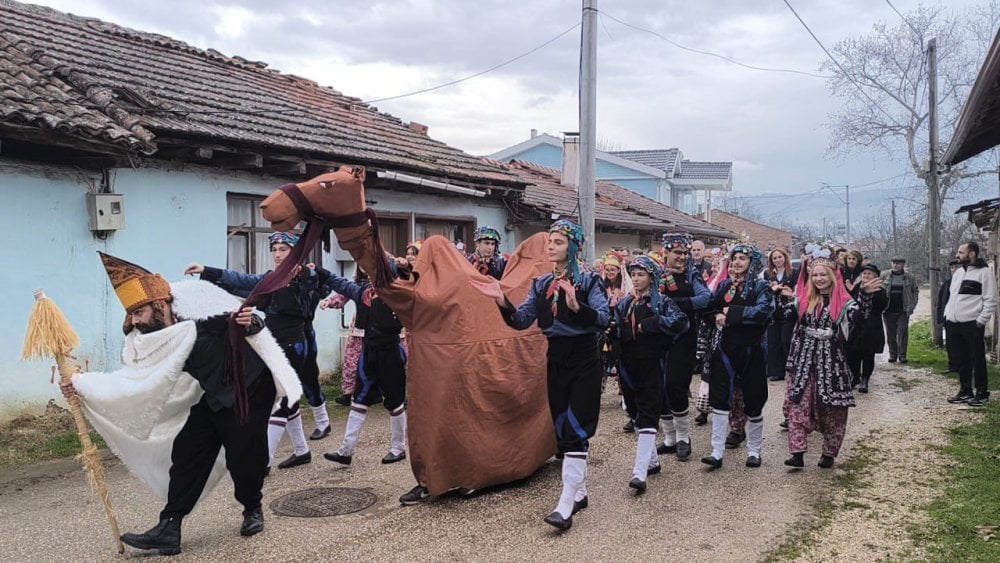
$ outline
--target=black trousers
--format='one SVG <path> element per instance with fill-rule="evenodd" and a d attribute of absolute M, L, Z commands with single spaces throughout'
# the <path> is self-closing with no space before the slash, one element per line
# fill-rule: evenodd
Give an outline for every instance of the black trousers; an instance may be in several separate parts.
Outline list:
<path fill-rule="evenodd" d="M 774 322 L 768 326 L 766 334 L 767 342 L 767 377 L 785 378 L 786 373 L 786 364 L 790 346 L 793 330 L 795 325 L 795 321 L 783 321 L 779 322 Z"/>
<path fill-rule="evenodd" d="M 236 411 L 232 407 L 213 412 L 204 398 L 191 408 L 188 419 L 173 442 L 167 501 L 159 518 L 183 517 L 190 513 L 201 496 L 221 448 L 225 448 L 226 466 L 234 483 L 235 497 L 244 507 L 244 514 L 261 507 L 263 481 L 269 458 L 267 435 L 267 426 L 276 391 L 273 380 L 269 374 L 265 374 L 250 397 L 249 421 L 244 425 L 239 424 Z"/>
<path fill-rule="evenodd" d="M 906 359 L 908 347 L 909 319 L 909 315 L 904 312 L 892 313 L 886 312 L 883 317 L 885 322 L 886 336 L 890 358 Z"/>
<path fill-rule="evenodd" d="M 664 363 L 662 359 L 656 357 L 648 358 L 630 358 L 624 355 L 621 360 L 622 373 L 627 375 L 634 386 L 634 405 L 636 409 L 636 416 L 629 415 L 635 422 L 635 428 L 657 428 L 662 406 L 664 382 Z"/>
<path fill-rule="evenodd" d="M 975 321 L 961 323 L 947 322 L 949 340 L 954 340 L 954 344 L 958 368 L 961 391 L 971 394 L 974 389 L 977 396 L 989 396 L 985 350 L 985 327 L 978 327 Z"/>
<path fill-rule="evenodd" d="M 672 344 L 666 356 L 664 395 L 662 402 L 661 414 L 666 415 L 673 413 L 682 415 L 688 411 L 690 387 L 695 368 L 698 339 L 697 330 L 689 330 Z"/>
<path fill-rule="evenodd" d="M 596 431 L 600 409 L 601 364 L 594 334 L 571 337 L 549 337 L 548 342 L 547 365 L 547 386 L 550 411 L 553 420 L 559 453 L 589 451 L 589 439 Z"/>
<path fill-rule="evenodd" d="M 635 375 L 630 371 L 624 361 L 620 357 L 619 362 L 619 386 L 626 413 L 629 419 L 634 422 L 638 415 L 638 408 L 636 402 L 636 383 L 634 379 Z"/>
<path fill-rule="evenodd" d="M 405 402 L 406 379 L 405 374 L 406 357 L 401 344 L 397 343 L 377 347 L 365 346 L 359 360 L 358 379 L 353 398 L 354 402 L 368 406 L 374 405 L 381 400 L 386 410 L 395 411 Z M 596 357 L 596 347 L 594 353 Z"/>
<path fill-rule="evenodd" d="M 711 361 L 710 382 L 710 403 L 713 409 L 724 411 L 730 411 L 732 407 L 732 395 L 738 387 L 743 393 L 745 415 L 749 418 L 760 417 L 768 396 L 766 373 L 766 358 L 763 346 L 759 344 L 729 344 L 723 335 L 723 340 L 713 354 Z"/>
<path fill-rule="evenodd" d="M 852 377 L 852 385 L 856 385 L 861 382 L 868 382 L 874 370 L 876 353 L 872 352 L 850 350 L 847 353 L 848 366 Z"/>
<path fill-rule="evenodd" d="M 958 363 L 958 357 L 961 352 L 961 347 L 958 338 L 953 338 L 952 331 L 947 328 L 950 323 L 942 321 L 945 331 L 945 339 L 946 351 L 948 359 L 948 370 L 954 372 L 959 372 Z"/>

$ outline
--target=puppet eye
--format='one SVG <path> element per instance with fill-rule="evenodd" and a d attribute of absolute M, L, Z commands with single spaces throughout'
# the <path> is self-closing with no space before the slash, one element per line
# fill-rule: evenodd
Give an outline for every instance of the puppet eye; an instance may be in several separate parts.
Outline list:
<path fill-rule="evenodd" d="M 320 182 L 319 184 L 322 189 L 331 189 L 337 181 L 327 181 L 325 182 Z"/>

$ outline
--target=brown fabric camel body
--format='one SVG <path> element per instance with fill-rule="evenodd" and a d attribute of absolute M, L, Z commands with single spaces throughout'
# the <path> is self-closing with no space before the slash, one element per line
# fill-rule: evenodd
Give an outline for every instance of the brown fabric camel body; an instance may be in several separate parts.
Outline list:
<path fill-rule="evenodd" d="M 468 279 L 484 279 L 445 238 L 436 236 L 426 239 L 414 269 L 415 281 L 396 280 L 377 291 L 403 323 L 409 334 L 409 355 L 407 367 L 408 435 L 412 468 L 416 479 L 435 496 L 458 487 L 478 489 L 528 477 L 555 453 L 556 448 L 546 389 L 546 339 L 537 327 L 516 332 L 505 325 L 495 304 L 469 285 Z M 364 171 L 345 167 L 296 186 L 313 210 L 301 213 L 286 191 L 277 191 L 261 204 L 263 215 L 278 231 L 293 228 L 305 214 L 328 221 L 364 213 Z M 552 270 L 546 258 L 546 234 L 538 234 L 521 243 L 511 258 L 500 284 L 513 303 L 522 302 L 534 278 Z M 372 272 L 386 259 L 371 224 L 334 228 L 338 242 L 366 271 Z"/>

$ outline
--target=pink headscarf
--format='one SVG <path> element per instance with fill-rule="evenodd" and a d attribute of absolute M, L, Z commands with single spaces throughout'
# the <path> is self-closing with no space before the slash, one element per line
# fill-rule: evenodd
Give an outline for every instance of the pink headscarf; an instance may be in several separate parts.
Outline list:
<path fill-rule="evenodd" d="M 844 308 L 852 299 L 846 288 L 839 268 L 827 259 L 821 261 L 835 272 L 834 286 L 830 295 L 829 310 L 831 318 L 835 323 L 839 321 L 840 316 Z M 805 316 L 808 306 L 808 287 L 811 267 L 814 259 L 807 259 L 806 263 L 802 266 L 795 290 L 796 298 L 799 305 L 799 311 L 800 319 Z"/>

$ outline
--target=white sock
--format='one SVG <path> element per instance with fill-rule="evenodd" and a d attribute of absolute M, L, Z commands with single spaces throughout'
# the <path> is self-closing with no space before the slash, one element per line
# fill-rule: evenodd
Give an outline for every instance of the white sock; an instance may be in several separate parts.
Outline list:
<path fill-rule="evenodd" d="M 674 446 L 677 442 L 677 435 L 675 429 L 675 420 L 672 416 L 668 415 L 666 416 L 661 416 L 660 421 L 660 427 L 663 431 L 664 438 L 662 443 L 667 446 Z"/>
<path fill-rule="evenodd" d="M 725 448 L 725 441 L 729 428 L 729 412 L 716 409 L 713 409 L 711 443 L 713 457 L 722 460 Z"/>
<path fill-rule="evenodd" d="M 759 417 L 761 418 L 748 420 L 747 429 L 747 451 L 748 457 L 753 456 L 760 457 L 763 439 L 763 417 Z"/>
<path fill-rule="evenodd" d="M 352 403 L 350 412 L 348 418 L 342 445 L 338 451 L 341 455 L 352 456 L 356 447 L 362 429 L 366 418 L 368 409 L 366 406 L 356 403 Z"/>
<path fill-rule="evenodd" d="M 407 417 L 405 407 L 402 406 L 397 409 L 396 413 L 390 413 L 391 440 L 390 453 L 397 455 L 405 452 L 406 448 L 406 435 Z"/>
<path fill-rule="evenodd" d="M 310 406 L 314 416 L 314 421 L 317 429 L 322 431 L 330 426 L 330 422 L 325 402 L 320 405 L 315 407 Z"/>
<path fill-rule="evenodd" d="M 656 431 L 655 428 L 647 428 L 637 429 L 637 446 L 632 476 L 642 481 L 646 481 L 651 452 L 655 452 Z"/>
<path fill-rule="evenodd" d="M 303 455 L 309 452 L 307 444 L 302 421 L 301 410 L 291 416 L 288 420 L 286 430 L 293 444 L 294 449 L 293 453 L 297 456 Z"/>
<path fill-rule="evenodd" d="M 587 469 L 585 466 L 584 471 L 584 479 L 581 483 L 574 498 L 574 501 L 577 502 L 581 501 L 588 496 L 586 481 Z"/>
<path fill-rule="evenodd" d="M 574 504 L 579 489 L 584 486 L 586 476 L 587 452 L 566 452 L 562 466 L 562 492 L 558 503 L 555 509 L 563 518 L 567 519 L 571 517 Z"/>
<path fill-rule="evenodd" d="M 270 417 L 268 427 L 268 438 L 269 458 L 268 467 L 272 465 L 277 449 L 285 432 L 285 428 L 287 423 L 287 419 L 280 417 Z"/>
<path fill-rule="evenodd" d="M 651 451 L 650 455 L 647 472 L 648 474 L 648 469 L 651 469 L 660 465 L 659 458 L 659 454 L 658 456 L 655 446 Z"/>
<path fill-rule="evenodd" d="M 674 413 L 673 417 L 675 432 L 676 430 L 676 440 L 679 442 L 686 442 L 690 444 L 690 418 L 687 410 L 682 413 Z"/>

